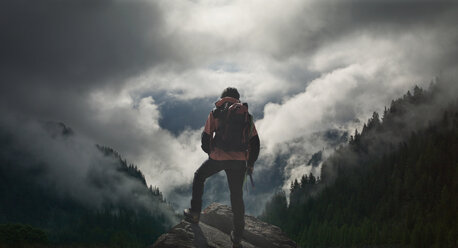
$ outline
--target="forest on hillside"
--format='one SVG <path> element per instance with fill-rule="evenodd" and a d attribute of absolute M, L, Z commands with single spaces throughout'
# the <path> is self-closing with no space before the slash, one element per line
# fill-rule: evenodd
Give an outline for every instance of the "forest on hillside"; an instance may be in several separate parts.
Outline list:
<path fill-rule="evenodd" d="M 81 201 L 81 199 L 88 196 L 80 195 L 76 196 L 64 191 L 49 174 L 50 167 L 47 161 L 38 159 L 37 156 L 24 149 L 24 145 L 19 142 L 12 133 L 0 130 L 0 246 L 15 247 L 21 244 L 66 245 L 81 245 L 95 247 L 144 247 L 151 244 L 173 224 L 169 218 L 175 214 L 163 197 L 159 189 L 154 187 L 148 187 L 143 174 L 135 165 L 130 164 L 111 148 L 97 145 L 93 145 L 92 149 L 109 163 L 94 164 L 86 174 L 84 182 L 91 192 L 107 192 L 107 194 L 118 194 L 115 189 L 117 185 L 126 182 L 133 186 L 129 188 L 123 187 L 127 193 L 118 198 L 94 199 L 101 205 Z M 46 123 L 59 132 L 52 132 L 52 139 L 62 139 L 65 143 L 74 138 L 72 130 L 61 123 Z M 65 180 L 69 180 L 77 175 L 71 175 L 67 172 L 59 175 Z M 77 191 L 84 185 L 76 185 L 69 190 Z M 107 195 L 99 194 L 100 198 Z"/>
<path fill-rule="evenodd" d="M 447 87 L 439 81 L 426 90 L 416 87 L 401 98 L 393 101 L 380 117 L 378 113 L 374 113 L 359 133 L 358 129 L 350 138 L 349 143 L 339 148 L 322 163 L 321 177 L 316 178 L 313 174 L 305 175 L 291 184 L 289 195 L 289 205 L 285 192 L 276 193 L 266 206 L 261 218 L 280 227 L 302 247 L 326 247 L 347 246 L 392 245 L 415 247 L 458 247 L 458 141 L 458 99 L 452 96 L 448 102 L 442 95 L 446 93 Z"/>

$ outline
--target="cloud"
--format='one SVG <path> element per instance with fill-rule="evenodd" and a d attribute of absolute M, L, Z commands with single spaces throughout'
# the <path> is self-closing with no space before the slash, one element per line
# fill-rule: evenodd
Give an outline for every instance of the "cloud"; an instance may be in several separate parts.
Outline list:
<path fill-rule="evenodd" d="M 106 83 L 109 79 L 111 82 L 139 73 L 144 69 L 165 60 L 172 54 L 163 30 L 163 19 L 159 6 L 153 2 L 139 1 L 65 1 L 47 0 L 38 2 L 20 1 L 2 1 L 2 55 L 1 62 L 3 75 L 17 83 L 24 79 L 28 79 L 45 85 L 50 84 L 57 87 L 71 87 L 75 90 L 80 90 L 92 86 L 96 83 Z M 27 71 L 29 75 L 22 75 L 22 71 Z"/>
<path fill-rule="evenodd" d="M 146 175 L 148 183 L 159 186 L 166 193 L 189 184 L 195 170 L 206 157 L 199 147 L 199 135 L 207 114 L 223 89 L 228 86 L 235 86 L 240 90 L 243 101 L 247 101 L 255 116 L 262 145 L 261 157 L 256 169 L 260 177 L 277 173 L 280 181 L 267 185 L 254 198 L 261 204 L 266 194 L 286 185 L 297 176 L 310 170 L 306 164 L 312 154 L 324 148 L 324 156 L 329 155 L 336 144 L 326 139 L 325 133 L 331 129 L 339 133 L 351 132 L 370 116 L 415 85 L 427 86 L 435 76 L 449 74 L 457 69 L 457 4 L 452 1 L 282 1 L 241 0 L 227 1 L 84 1 L 73 2 L 46 0 L 41 2 L 3 1 L 0 5 L 2 40 L 0 63 L 1 80 L 0 91 L 1 113 L 12 113 L 32 119 L 61 121 L 100 144 L 111 146 L 139 166 Z M 275 161 L 284 156 L 285 166 L 279 166 Z"/>
<path fill-rule="evenodd" d="M 19 118 L 14 115 L 4 115 L 0 123 L 0 131 L 2 151 L 1 160 L 12 166 L 8 172 L 17 176 L 19 181 L 23 180 L 27 181 L 32 185 L 38 185 L 49 194 L 50 199 L 67 199 L 90 209 L 102 209 L 106 204 L 118 207 L 127 207 L 137 210 L 145 210 L 154 215 L 162 215 L 166 218 L 164 225 L 170 225 L 176 223 L 176 216 L 167 206 L 158 200 L 154 200 L 147 190 L 146 186 L 139 180 L 128 176 L 119 170 L 120 165 L 117 158 L 106 156 L 98 150 L 93 140 L 75 132 L 61 123 L 47 122 L 39 122 L 25 118 Z"/>
<path fill-rule="evenodd" d="M 94 90 L 102 88 L 113 91 L 121 90 L 127 79 L 174 57 L 171 41 L 167 39 L 164 27 L 164 20 L 160 6 L 156 2 L 140 1 L 123 1 L 119 0 L 107 1 L 60 1 L 56 0 L 34 1 L 7 1 L 0 4 L 2 46 L 0 48 L 0 72 L 2 76 L 0 87 L 0 101 L 3 107 L 42 119 L 59 119 L 72 123 L 74 119 L 81 119 L 90 107 L 85 101 L 87 95 Z"/>
<path fill-rule="evenodd" d="M 105 91 L 101 91 L 92 95 L 92 105 L 99 106 L 94 114 L 96 118 L 93 120 L 97 126 L 104 126 L 104 132 L 98 134 L 93 132 L 91 135 L 104 144 L 116 144 L 116 148 L 134 159 L 133 160 L 141 169 L 145 173 L 147 181 L 161 188 L 166 194 L 172 185 L 176 186 L 189 183 L 196 168 L 204 158 L 204 154 L 200 150 L 200 130 L 188 130 L 184 131 L 177 136 L 160 127 L 159 122 L 161 115 L 152 97 L 146 97 L 142 99 L 135 105 L 131 98 L 107 95 Z M 117 98 L 124 99 L 114 103 L 113 100 Z"/>

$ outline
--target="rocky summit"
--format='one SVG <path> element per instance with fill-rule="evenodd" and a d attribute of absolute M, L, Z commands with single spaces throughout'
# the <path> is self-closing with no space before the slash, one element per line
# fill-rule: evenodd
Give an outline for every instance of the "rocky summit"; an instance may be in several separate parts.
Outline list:
<path fill-rule="evenodd" d="M 194 248 L 206 247 L 217 248 L 231 248 L 232 244 L 229 236 L 232 229 L 232 212 L 230 207 L 217 203 L 213 203 L 205 209 L 201 215 L 199 224 L 193 224 L 183 220 L 182 222 L 172 228 L 169 232 L 162 235 L 158 239 L 151 247 L 154 248 Z M 256 247 L 269 248 L 284 248 L 297 247 L 296 243 L 290 239 L 276 226 L 264 222 L 254 217 L 245 215 L 245 229 L 242 244 L 244 248 L 252 248 Z"/>

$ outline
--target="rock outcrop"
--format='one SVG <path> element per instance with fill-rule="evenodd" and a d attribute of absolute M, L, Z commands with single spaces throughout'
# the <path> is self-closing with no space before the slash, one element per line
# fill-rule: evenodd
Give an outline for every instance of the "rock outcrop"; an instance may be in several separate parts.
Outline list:
<path fill-rule="evenodd" d="M 223 248 L 232 248 L 229 234 L 232 229 L 232 212 L 230 207 L 217 203 L 213 203 L 205 209 L 201 215 L 200 224 L 192 224 L 184 220 L 180 223 L 172 228 L 169 232 L 160 236 L 156 242 L 152 246 L 152 248 L 198 248 L 202 247 Z M 278 227 L 261 221 L 251 216 L 245 216 L 245 229 L 242 244 L 244 248 L 252 248 L 256 247 L 269 248 L 286 248 L 297 247 L 296 243 L 287 237 Z"/>

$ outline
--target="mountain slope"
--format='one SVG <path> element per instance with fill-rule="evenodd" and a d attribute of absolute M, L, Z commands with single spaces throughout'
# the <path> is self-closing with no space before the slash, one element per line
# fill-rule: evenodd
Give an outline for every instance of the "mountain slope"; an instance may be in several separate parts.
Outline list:
<path fill-rule="evenodd" d="M 21 223 L 31 225 L 44 231 L 50 244 L 76 244 L 109 246 L 118 245 L 125 247 L 143 247 L 151 243 L 177 221 L 173 211 L 163 198 L 158 188 L 148 187 L 141 171 L 134 165 L 130 164 L 111 148 L 96 145 L 81 139 L 70 129 L 61 123 L 46 123 L 32 126 L 18 125 L 14 130 L 5 125 L 1 126 L 0 135 L 0 223 Z M 1 237 L 7 232 L 0 232 L 0 244 L 9 237 Z"/>
<path fill-rule="evenodd" d="M 286 204 L 285 194 L 277 194 L 266 207 L 262 218 L 281 227 L 303 247 L 370 245 L 404 245 L 416 247 L 458 247 L 458 225 L 458 199 L 458 103 L 455 97 L 445 102 L 442 92 L 444 85 L 436 85 L 426 92 L 418 88 L 414 88 L 414 94 L 408 93 L 402 98 L 392 102 L 391 107 L 385 111 L 381 120 L 376 112 L 360 132 L 355 132 L 348 145 L 340 148 L 324 162 L 320 179 L 313 179 L 309 176 L 303 177 L 301 181 L 293 184 L 291 188 L 290 205 Z"/>

